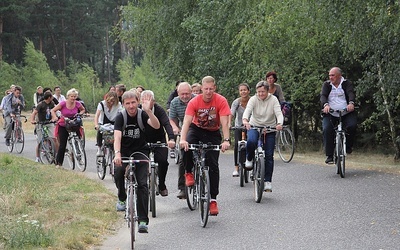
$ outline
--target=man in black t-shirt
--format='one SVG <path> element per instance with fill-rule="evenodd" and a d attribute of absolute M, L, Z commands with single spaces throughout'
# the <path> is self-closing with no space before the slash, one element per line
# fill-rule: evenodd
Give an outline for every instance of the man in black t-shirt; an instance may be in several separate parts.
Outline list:
<path fill-rule="evenodd" d="M 32 124 L 36 124 L 36 114 L 39 122 L 43 122 L 50 121 L 51 119 L 51 110 L 55 105 L 53 101 L 53 96 L 51 92 L 45 92 L 44 96 L 42 101 L 38 103 L 38 104 L 31 114 L 31 122 Z M 35 128 L 36 134 L 37 132 L 37 143 L 38 143 L 36 147 L 36 162 L 40 162 L 39 155 L 39 143 L 40 143 L 42 139 L 42 135 L 41 131 L 40 126 L 45 126 L 47 127 L 49 132 L 48 136 L 53 139 L 55 147 L 56 153 L 58 148 L 57 144 L 57 140 L 55 140 L 54 131 L 55 126 L 53 122 L 48 124 L 37 124 Z"/>
<path fill-rule="evenodd" d="M 115 166 L 115 183 L 118 190 L 118 201 L 116 207 L 118 211 L 124 211 L 126 207 L 126 199 L 127 197 L 125 189 L 124 177 L 126 164 L 122 165 L 121 157 L 128 157 L 132 155 L 138 160 L 148 158 L 149 152 L 146 146 L 145 132 L 140 127 L 137 120 L 139 101 L 139 96 L 136 90 L 131 90 L 125 92 L 122 96 L 122 102 L 125 109 L 118 114 L 115 120 L 114 127 L 114 144 L 115 156 L 114 160 Z M 135 172 L 138 186 L 137 201 L 137 207 L 139 226 L 139 233 L 147 233 L 149 220 L 148 215 L 148 186 L 147 182 L 149 163 L 141 163 L 136 165 Z M 144 112 L 141 112 L 141 117 L 146 129 L 150 126 L 155 129 L 159 128 L 160 124 L 156 116 L 151 111 L 151 102 L 150 98 L 144 98 L 142 101 L 142 108 Z M 126 126 L 124 123 L 124 118 L 122 112 L 126 112 Z"/>

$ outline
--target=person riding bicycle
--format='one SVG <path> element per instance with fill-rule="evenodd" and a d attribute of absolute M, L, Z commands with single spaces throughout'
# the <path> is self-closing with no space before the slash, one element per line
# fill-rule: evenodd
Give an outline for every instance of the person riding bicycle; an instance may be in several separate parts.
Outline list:
<path fill-rule="evenodd" d="M 20 114 L 20 113 L 25 107 L 25 102 L 24 98 L 22 94 L 22 88 L 19 86 L 15 86 L 15 87 L 12 93 L 5 97 L 3 109 L 5 122 L 6 124 L 6 132 L 5 136 L 6 140 L 6 145 L 8 146 L 10 145 L 10 141 L 13 123 L 12 122 L 12 117 L 15 117 L 15 114 Z"/>
<path fill-rule="evenodd" d="M 41 122 L 51 121 L 52 117 L 51 115 L 51 111 L 55 106 L 54 102 L 53 101 L 53 96 L 51 92 L 45 92 L 44 95 L 43 100 L 39 102 L 35 109 L 34 110 L 31 115 L 31 122 L 32 124 L 36 124 L 36 116 L 37 114 L 38 121 Z M 39 144 L 42 140 L 42 136 L 41 129 L 37 129 L 41 126 L 45 126 L 47 127 L 49 132 L 48 135 L 54 142 L 55 148 L 58 149 L 57 140 L 55 139 L 54 132 L 54 127 L 55 127 L 54 123 L 51 123 L 47 124 L 37 124 L 35 129 L 37 134 L 36 158 L 35 162 L 40 162 L 39 155 Z"/>
<path fill-rule="evenodd" d="M 177 135 L 180 133 L 182 124 L 184 119 L 185 112 L 188 102 L 195 96 L 192 92 L 190 84 L 187 82 L 180 82 L 177 88 L 178 96 L 171 101 L 169 115 L 169 120 L 171 125 L 173 129 L 174 134 Z M 182 159 L 179 159 L 178 182 L 178 186 L 179 192 L 176 198 L 182 199 L 186 199 L 185 188 L 185 168 L 183 164 Z"/>
<path fill-rule="evenodd" d="M 269 93 L 269 85 L 265 81 L 261 81 L 256 84 L 256 95 L 251 97 L 248 102 L 245 110 L 243 114 L 243 124 L 247 130 L 247 136 L 246 159 L 245 167 L 250 170 L 253 166 L 253 162 L 255 151 L 258 145 L 259 132 L 255 129 L 251 129 L 251 126 L 262 127 L 268 126 L 277 128 L 275 130 L 282 130 L 283 116 L 279 101 L 274 95 Z M 264 138 L 263 149 L 265 153 L 265 166 L 264 187 L 264 191 L 268 192 L 272 192 L 272 178 L 274 166 L 274 158 L 273 158 L 275 146 L 275 131 L 267 131 Z"/>
<path fill-rule="evenodd" d="M 356 96 L 352 82 L 346 79 L 342 75 L 342 70 L 336 66 L 329 70 L 329 79 L 323 83 L 320 97 L 320 101 L 323 108 L 323 139 L 326 157 L 325 163 L 329 164 L 333 164 L 334 141 L 335 133 L 334 127 L 337 123 L 339 119 L 339 114 L 335 113 L 329 114 L 330 109 L 337 110 L 346 110 L 342 117 L 342 121 L 346 132 L 346 151 L 348 154 L 352 153 L 353 144 L 357 125 L 357 120 L 356 113 L 354 112 Z"/>
<path fill-rule="evenodd" d="M 160 129 L 160 124 L 157 118 L 151 110 L 151 102 L 150 98 L 146 97 L 142 99 L 142 108 L 144 112 L 141 112 L 141 120 L 146 128 L 142 130 L 138 122 L 139 104 L 140 98 L 137 90 L 128 90 L 122 96 L 122 102 L 125 109 L 119 113 L 116 117 L 114 125 L 114 144 L 115 156 L 114 160 L 115 166 L 115 183 L 118 190 L 118 201 L 116 205 L 117 211 L 125 211 L 127 195 L 125 188 L 125 163 L 123 167 L 121 157 L 129 157 L 134 153 L 135 160 L 147 160 L 149 155 L 149 150 L 146 144 L 145 130 L 148 130 L 150 126 L 155 129 Z M 137 206 L 139 229 L 139 233 L 147 233 L 149 220 L 148 215 L 149 194 L 148 187 L 148 163 L 136 163 L 135 173 L 138 187 L 137 200 Z M 126 125 L 124 125 L 124 116 L 122 112 L 126 112 Z"/>
<path fill-rule="evenodd" d="M 243 114 L 244 111 L 250 98 L 250 88 L 248 84 L 246 83 L 241 83 L 238 88 L 240 97 L 234 100 L 231 105 L 231 114 L 229 124 L 231 124 L 231 121 L 232 117 L 235 117 L 235 127 L 239 127 L 243 126 L 242 118 Z M 233 177 L 239 177 L 239 173 L 238 150 L 238 142 L 243 139 L 242 138 L 242 130 L 238 129 L 234 131 L 235 146 L 234 144 L 234 163 L 235 165 L 234 170 L 232 174 Z"/>
<path fill-rule="evenodd" d="M 56 130 L 57 138 L 58 138 L 59 146 L 56 158 L 56 166 L 60 168 L 63 164 L 66 147 L 69 134 L 68 130 L 66 128 L 65 118 L 74 119 L 78 114 L 82 116 L 85 112 L 85 109 L 82 104 L 78 101 L 76 99 L 78 95 L 78 91 L 75 88 L 71 88 L 67 93 L 66 101 L 62 101 L 58 104 L 52 109 L 51 108 L 52 121 L 57 121 L 58 119 L 56 112 L 59 111 L 61 112 L 61 118 L 58 122 Z"/>
<path fill-rule="evenodd" d="M 96 156 L 102 156 L 102 151 L 101 149 L 103 136 L 99 129 L 100 125 L 109 124 L 114 124 L 117 114 L 122 110 L 122 106 L 118 99 L 117 92 L 111 91 L 105 95 L 104 100 L 98 103 L 97 109 L 95 114 L 94 121 L 95 128 L 97 131 L 96 139 L 98 148 L 97 151 Z"/>
<path fill-rule="evenodd" d="M 208 143 L 215 145 L 220 145 L 222 152 L 230 148 L 229 127 L 229 117 L 231 114 L 229 105 L 225 97 L 219 94 L 215 93 L 216 89 L 215 79 L 211 76 L 207 76 L 202 79 L 202 93 L 190 100 L 186 109 L 181 134 L 180 146 L 184 150 L 182 158 L 186 170 L 185 179 L 186 186 L 193 186 L 195 182 L 194 175 L 192 171 L 193 165 L 193 155 L 192 151 L 188 150 L 189 144 Z M 216 215 L 219 213 L 216 199 L 219 192 L 219 166 L 218 162 L 219 156 L 219 151 L 208 151 L 206 157 L 206 161 L 209 167 L 210 185 L 210 194 L 211 198 L 209 207 L 210 215 Z M 221 134 L 219 130 L 222 125 L 223 141 L 221 144 Z"/>
<path fill-rule="evenodd" d="M 161 127 L 157 129 L 149 128 L 146 132 L 146 141 L 149 143 L 155 143 L 159 142 L 163 143 L 167 143 L 169 148 L 175 148 L 175 143 L 174 134 L 166 112 L 159 104 L 155 103 L 154 94 L 151 90 L 144 90 L 141 94 L 141 100 L 151 99 L 150 108 L 159 121 Z M 158 162 L 158 175 L 159 183 L 158 181 L 159 193 L 163 196 L 168 196 L 168 190 L 165 184 L 165 181 L 168 170 L 169 163 L 168 162 L 168 148 L 162 147 L 154 148 L 154 159 L 157 164 Z M 166 132 L 168 137 L 168 143 L 166 140 Z"/>

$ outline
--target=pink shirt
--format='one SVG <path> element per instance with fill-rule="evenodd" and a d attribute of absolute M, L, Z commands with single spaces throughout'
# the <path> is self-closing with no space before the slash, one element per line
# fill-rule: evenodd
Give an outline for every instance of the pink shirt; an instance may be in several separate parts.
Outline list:
<path fill-rule="evenodd" d="M 81 103 L 79 101 L 75 101 L 75 105 L 72 109 L 68 109 L 66 105 L 66 101 L 63 101 L 58 104 L 61 105 L 61 109 L 60 110 L 62 117 L 67 117 L 71 119 L 74 118 L 75 115 L 79 113 L 79 108 L 81 107 Z M 65 126 L 65 123 L 62 118 L 59 123 L 60 126 Z"/>

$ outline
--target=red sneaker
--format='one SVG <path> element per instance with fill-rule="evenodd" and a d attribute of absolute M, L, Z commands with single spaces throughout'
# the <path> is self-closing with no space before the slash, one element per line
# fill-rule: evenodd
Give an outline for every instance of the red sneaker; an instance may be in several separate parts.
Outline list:
<path fill-rule="evenodd" d="M 185 182 L 186 186 L 188 186 L 189 187 L 194 185 L 195 183 L 195 181 L 193 173 L 189 172 L 191 173 L 185 173 Z"/>
<path fill-rule="evenodd" d="M 217 205 L 217 202 L 215 201 L 211 201 L 209 207 L 210 216 L 211 215 L 217 215 L 219 213 Z"/>

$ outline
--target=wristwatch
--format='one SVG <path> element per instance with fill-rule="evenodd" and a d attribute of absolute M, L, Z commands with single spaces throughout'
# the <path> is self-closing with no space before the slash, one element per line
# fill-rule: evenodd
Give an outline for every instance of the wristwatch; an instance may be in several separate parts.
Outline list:
<path fill-rule="evenodd" d="M 225 138 L 224 141 L 226 141 L 230 143 L 231 143 L 231 142 L 230 138 Z"/>
<path fill-rule="evenodd" d="M 120 150 L 116 150 L 115 153 L 115 154 L 120 153 Z"/>

